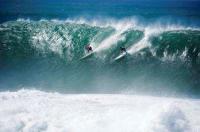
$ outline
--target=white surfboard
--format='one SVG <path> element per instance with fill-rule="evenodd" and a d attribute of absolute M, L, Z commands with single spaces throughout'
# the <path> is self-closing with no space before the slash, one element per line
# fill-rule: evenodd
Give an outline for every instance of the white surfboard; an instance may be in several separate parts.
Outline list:
<path fill-rule="evenodd" d="M 93 55 L 94 53 L 95 52 L 91 52 L 87 54 L 80 59 L 81 60 L 85 59 Z"/>
<path fill-rule="evenodd" d="M 116 61 L 122 58 L 128 54 L 125 52 L 122 53 L 113 60 Z"/>

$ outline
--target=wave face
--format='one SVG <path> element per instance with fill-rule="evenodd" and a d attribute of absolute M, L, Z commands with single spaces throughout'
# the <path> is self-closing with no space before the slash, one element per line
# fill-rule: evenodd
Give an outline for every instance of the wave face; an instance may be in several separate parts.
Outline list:
<path fill-rule="evenodd" d="M 62 21 L 56 20 L 44 20 L 36 21 L 19 19 L 15 21 L 6 22 L 0 25 L 0 61 L 1 65 L 0 76 L 0 85 L 1 89 L 13 89 L 24 87 L 38 87 L 45 88 L 49 90 L 59 89 L 63 91 L 74 92 L 120 92 L 124 91 L 131 92 L 143 92 L 161 94 L 178 94 L 195 95 L 199 96 L 200 76 L 200 43 L 200 29 L 194 27 L 170 24 L 151 23 L 146 25 L 139 22 L 134 19 L 114 20 L 93 20 L 88 21 L 83 19 Z M 95 53 L 84 60 L 79 59 L 87 54 L 84 48 L 87 44 L 91 44 Z M 128 54 L 117 60 L 116 58 L 121 55 L 120 50 L 121 46 L 126 47 Z"/>
<path fill-rule="evenodd" d="M 95 132 L 111 131 L 120 132 L 124 131 L 151 132 L 190 132 L 199 131 L 200 127 L 199 125 L 200 119 L 198 115 L 200 114 L 200 102 L 199 100 L 156 97 L 146 96 L 124 95 L 112 95 L 90 94 L 78 95 L 80 94 L 72 95 L 74 94 L 67 95 L 55 93 L 50 93 L 33 90 L 21 90 L 16 92 L 1 92 L 0 95 L 0 131 L 13 131 L 18 132 L 25 131 L 23 132 L 36 131 L 52 132 L 59 131 L 82 132 L 86 132 L 90 131 Z"/>

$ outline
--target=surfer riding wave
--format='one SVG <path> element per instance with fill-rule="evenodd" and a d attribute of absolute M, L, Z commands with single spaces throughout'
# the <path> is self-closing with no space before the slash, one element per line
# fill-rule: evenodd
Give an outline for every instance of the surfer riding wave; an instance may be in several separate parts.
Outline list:
<path fill-rule="evenodd" d="M 92 47 L 89 43 L 88 45 L 86 45 L 85 49 L 86 49 L 88 53 L 93 51 Z"/>

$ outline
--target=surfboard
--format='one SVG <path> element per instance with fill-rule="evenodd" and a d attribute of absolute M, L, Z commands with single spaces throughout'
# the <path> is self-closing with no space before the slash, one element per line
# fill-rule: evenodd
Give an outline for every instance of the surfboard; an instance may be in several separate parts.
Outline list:
<path fill-rule="evenodd" d="M 124 52 L 122 53 L 113 60 L 116 61 L 121 59 L 127 55 L 129 53 Z"/>
<path fill-rule="evenodd" d="M 91 57 L 94 53 L 95 52 L 91 52 L 87 54 L 80 59 L 81 60 L 87 59 L 87 58 Z"/>

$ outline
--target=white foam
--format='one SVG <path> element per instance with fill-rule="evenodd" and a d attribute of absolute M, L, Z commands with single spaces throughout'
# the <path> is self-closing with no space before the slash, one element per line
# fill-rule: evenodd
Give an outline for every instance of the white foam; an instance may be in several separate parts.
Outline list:
<path fill-rule="evenodd" d="M 92 47 L 94 47 L 94 52 L 99 53 L 97 54 L 100 58 L 104 59 L 106 58 L 106 54 L 101 52 L 109 49 L 111 48 L 111 47 L 116 45 L 118 41 L 120 41 L 126 38 L 125 37 L 123 34 L 123 33 L 129 29 L 134 27 L 134 25 L 126 21 L 122 21 L 124 22 L 118 23 L 116 25 L 116 23 L 111 26 L 115 26 L 114 27 L 116 31 L 108 37 L 105 39 L 99 44 L 98 45 L 97 47 L 96 44 L 97 43 L 91 43 Z"/>
<path fill-rule="evenodd" d="M 133 28 L 135 25 L 134 21 L 132 24 L 131 21 L 124 20 L 122 21 L 117 21 L 119 22 L 113 21 L 107 21 L 106 25 L 105 23 L 104 26 L 109 27 L 107 26 L 112 26 L 116 31 L 110 36 L 108 37 L 100 43 L 98 47 L 95 48 L 95 52 L 98 52 L 103 50 L 108 49 L 114 44 L 115 44 L 119 41 L 125 38 L 124 37 L 122 34 L 124 32 L 130 28 Z M 102 24 L 97 24 L 100 25 Z"/>
<path fill-rule="evenodd" d="M 168 98 L 164 97 L 139 96 L 133 95 L 114 95 L 110 94 L 106 95 L 86 94 L 66 95 L 55 93 L 49 93 L 33 90 L 21 90 L 17 92 L 0 92 L 0 131 L 26 132 L 39 131 L 58 132 L 62 131 L 77 132 L 103 132 L 107 131 L 122 132 L 129 132 L 133 131 L 138 132 L 194 132 L 200 131 L 200 100 Z"/>
<path fill-rule="evenodd" d="M 139 28 L 144 30 L 144 35 L 143 39 L 142 39 L 138 42 L 137 43 L 132 45 L 128 50 L 127 52 L 130 54 L 132 54 L 136 53 L 141 50 L 148 47 L 152 47 L 151 46 L 150 38 L 154 36 L 158 36 L 160 34 L 167 31 L 189 30 L 195 30 L 195 28 L 188 27 L 184 27 L 179 25 L 163 25 L 159 23 L 153 23 L 155 24 L 147 25 L 146 27 L 144 26 Z"/>
<path fill-rule="evenodd" d="M 182 51 L 182 55 L 181 53 L 180 55 L 178 49 L 177 52 L 173 54 L 169 54 L 166 49 L 164 52 L 163 57 L 160 58 L 162 62 L 163 60 L 164 62 L 167 61 L 171 62 L 169 61 L 174 61 L 178 59 L 180 59 L 182 61 L 186 61 L 187 54 L 188 50 L 186 47 L 184 51 Z M 152 51 L 154 56 L 156 56 L 156 52 L 154 51 Z"/>
<path fill-rule="evenodd" d="M 117 43 L 118 41 L 123 39 L 123 35 L 120 35 L 125 31 L 126 31 L 127 28 L 119 30 L 118 30 L 113 34 L 109 37 L 102 41 L 97 48 L 95 48 L 94 52 L 98 52 L 106 49 L 109 49 L 112 45 Z"/>
<path fill-rule="evenodd" d="M 57 22 L 62 22 L 76 24 L 86 24 L 91 26 L 100 27 L 112 27 L 116 29 L 116 30 L 120 30 L 124 27 L 125 27 L 129 26 L 127 27 L 138 25 L 138 20 L 135 18 L 134 18 L 130 17 L 132 18 L 127 18 L 119 20 L 110 18 L 100 18 L 88 20 L 83 18 L 70 19 L 66 19 L 65 21 L 56 20 L 52 20 L 52 21 Z"/>
<path fill-rule="evenodd" d="M 117 19 L 111 18 L 102 17 L 91 19 L 87 19 L 83 17 L 79 17 L 75 18 L 71 18 L 63 20 L 55 19 L 47 20 L 49 19 L 44 19 L 38 20 L 42 22 L 45 21 L 49 22 L 49 21 L 61 24 L 65 23 L 80 24 L 86 24 L 91 26 L 104 27 L 112 27 L 118 30 L 128 25 L 140 30 L 141 29 L 152 27 L 151 29 L 158 30 L 166 30 L 164 31 L 173 30 L 198 30 L 199 32 L 200 28 L 199 27 L 191 26 L 179 25 L 181 24 L 166 23 L 167 20 L 158 19 L 158 21 L 149 22 L 144 22 L 140 20 L 136 17 L 130 17 L 121 19 Z M 29 19 L 20 18 L 16 20 L 18 21 L 31 22 L 31 21 L 36 22 L 36 21 Z"/>

